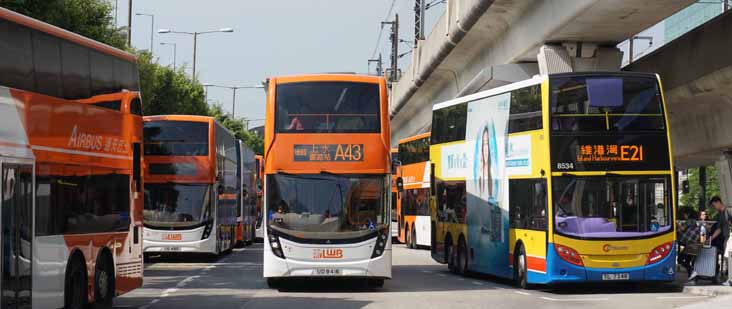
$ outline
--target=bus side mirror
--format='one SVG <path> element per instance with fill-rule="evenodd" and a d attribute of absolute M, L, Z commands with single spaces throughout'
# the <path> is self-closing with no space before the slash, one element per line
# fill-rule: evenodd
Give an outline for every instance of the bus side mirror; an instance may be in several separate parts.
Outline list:
<path fill-rule="evenodd" d="M 223 194 L 224 192 L 224 187 L 221 185 L 220 184 L 217 188 L 217 191 L 219 195 Z"/>
<path fill-rule="evenodd" d="M 402 192 L 404 191 L 403 185 L 403 181 L 402 177 L 398 177 L 396 180 L 396 183 L 397 191 L 401 193 Z"/>
<path fill-rule="evenodd" d="M 398 170 L 398 167 L 402 165 L 400 160 L 394 160 L 392 161 L 391 170 L 391 174 L 396 174 Z"/>
<path fill-rule="evenodd" d="M 682 184 L 682 193 L 687 194 L 689 194 L 690 193 L 689 182 L 688 180 L 683 180 L 681 186 Z"/>

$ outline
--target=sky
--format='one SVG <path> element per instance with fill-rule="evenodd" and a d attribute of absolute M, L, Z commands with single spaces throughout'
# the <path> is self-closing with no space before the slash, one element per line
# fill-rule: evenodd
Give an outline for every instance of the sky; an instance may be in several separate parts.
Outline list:
<path fill-rule="evenodd" d="M 136 12 L 155 15 L 153 52 L 162 65 L 173 65 L 173 46 L 161 46 L 160 42 L 177 43 L 177 66 L 187 65 L 189 74 L 191 69 L 193 40 L 191 36 L 178 34 L 157 34 L 158 28 L 189 32 L 214 30 L 229 27 L 234 29 L 234 33 L 215 33 L 198 36 L 197 68 L 199 79 L 202 83 L 236 86 L 256 85 L 268 77 L 303 73 L 346 72 L 367 73 L 367 59 L 375 52 L 383 54 L 384 66 L 388 66 L 390 47 L 388 39 L 389 26 L 385 26 L 380 37 L 380 22 L 385 19 L 392 20 L 395 13 L 400 15 L 400 36 L 409 41 L 413 40 L 414 0 L 176 0 L 133 0 L 132 45 L 138 49 L 150 49 L 151 18 L 147 16 L 135 16 Z M 251 119 L 250 128 L 263 124 L 265 99 L 263 89 L 239 89 L 236 95 L 236 116 Z M 222 103 L 226 111 L 231 111 L 232 93 L 231 89 L 209 88 L 208 101 Z M 110 0 L 114 6 L 117 1 L 117 20 L 119 27 L 127 24 L 128 0 Z M 444 4 L 437 4 L 427 12 L 426 35 L 444 11 Z M 399 66 L 403 69 L 408 67 L 410 59 L 408 55 L 400 59 Z M 402 54 L 410 50 L 409 43 L 401 43 L 399 49 Z"/>

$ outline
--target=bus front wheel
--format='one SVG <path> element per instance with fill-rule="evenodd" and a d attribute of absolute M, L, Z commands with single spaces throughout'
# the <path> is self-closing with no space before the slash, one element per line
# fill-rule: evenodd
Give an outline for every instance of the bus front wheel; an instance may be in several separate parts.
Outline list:
<path fill-rule="evenodd" d="M 106 251 L 96 264 L 94 284 L 95 294 L 94 309 L 101 309 L 112 308 L 113 304 L 113 299 L 115 295 L 115 281 L 112 258 Z"/>
<path fill-rule="evenodd" d="M 67 267 L 65 283 L 64 308 L 69 309 L 82 309 L 86 308 L 88 303 L 87 284 L 85 265 L 83 258 L 76 255 L 70 261 Z"/>
<path fill-rule="evenodd" d="M 461 237 L 458 243 L 457 260 L 457 273 L 463 275 L 467 274 L 467 266 L 468 262 L 467 247 L 464 238 Z"/>
<path fill-rule="evenodd" d="M 523 246 L 518 246 L 515 257 L 514 266 L 514 279 L 517 286 L 523 289 L 528 289 L 527 274 L 527 260 L 525 251 Z"/>
<path fill-rule="evenodd" d="M 413 224 L 411 231 L 411 236 L 410 238 L 412 242 L 412 247 L 413 249 L 417 249 L 418 248 L 416 235 L 416 231 Z"/>

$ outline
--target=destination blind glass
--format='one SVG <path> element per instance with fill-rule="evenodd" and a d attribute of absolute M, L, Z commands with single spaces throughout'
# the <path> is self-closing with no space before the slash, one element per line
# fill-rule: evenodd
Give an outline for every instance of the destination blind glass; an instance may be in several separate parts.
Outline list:
<path fill-rule="evenodd" d="M 552 169 L 556 171 L 637 170 L 666 170 L 670 168 L 668 144 L 659 88 L 655 77 L 651 75 L 639 75 L 627 76 L 607 74 L 603 75 L 574 75 L 562 74 L 551 78 L 551 149 Z"/>

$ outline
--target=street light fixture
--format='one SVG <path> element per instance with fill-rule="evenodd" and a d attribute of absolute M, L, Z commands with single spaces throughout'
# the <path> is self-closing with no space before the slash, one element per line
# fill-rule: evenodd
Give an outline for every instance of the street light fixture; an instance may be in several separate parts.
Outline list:
<path fill-rule="evenodd" d="M 161 42 L 160 45 L 165 45 L 172 46 L 173 48 L 173 66 L 174 72 L 176 69 L 176 61 L 177 55 L 176 57 L 177 51 L 177 44 L 175 43 Z"/>
<path fill-rule="evenodd" d="M 176 31 L 169 29 L 159 29 L 158 32 L 160 34 L 167 34 L 171 33 L 176 34 L 181 34 L 192 35 L 194 44 L 193 49 L 193 79 L 196 80 L 196 66 L 197 44 L 197 37 L 202 34 L 217 33 L 221 32 L 224 33 L 231 33 L 235 30 L 231 28 L 221 28 L 217 30 L 215 30 L 198 32 L 194 32 Z"/>
<path fill-rule="evenodd" d="M 232 117 L 235 118 L 235 109 L 236 95 L 236 91 L 239 89 L 265 89 L 264 85 L 240 86 L 229 86 L 213 84 L 208 83 L 204 83 L 202 86 L 206 89 L 206 96 L 207 98 L 207 88 L 210 87 L 224 88 L 229 89 L 233 91 L 232 104 Z"/>
<path fill-rule="evenodd" d="M 150 44 L 150 53 L 153 54 L 154 38 L 154 18 L 155 20 L 154 14 L 140 13 L 136 13 L 136 16 L 146 16 L 151 17 L 151 25 Z"/>

